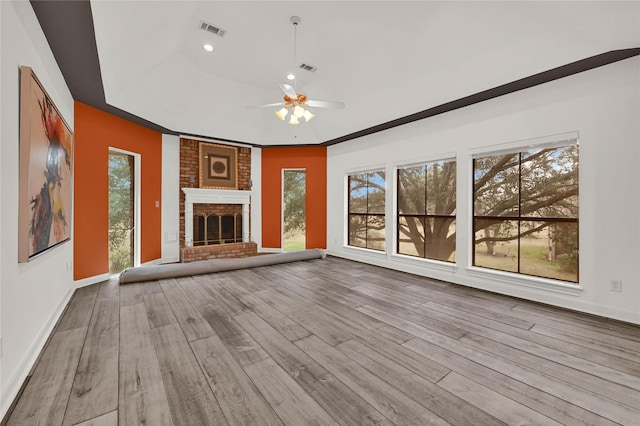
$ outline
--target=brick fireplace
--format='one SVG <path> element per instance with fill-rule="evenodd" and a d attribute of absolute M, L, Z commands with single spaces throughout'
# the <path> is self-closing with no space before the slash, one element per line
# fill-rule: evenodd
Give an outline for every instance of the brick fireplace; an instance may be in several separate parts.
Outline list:
<path fill-rule="evenodd" d="M 257 253 L 257 244 L 251 241 L 250 231 L 251 177 L 251 149 L 247 147 L 238 147 L 237 156 L 237 179 L 238 189 L 216 189 L 200 188 L 199 175 L 199 146 L 201 142 L 196 140 L 180 138 L 180 258 L 182 262 L 219 258 L 246 257 Z"/>
<path fill-rule="evenodd" d="M 215 258 L 241 257 L 253 254 L 257 251 L 256 245 L 250 241 L 250 213 L 251 191 L 221 190 L 198 188 L 181 188 L 185 196 L 185 211 L 184 215 L 185 229 L 184 246 L 181 250 L 181 261 L 186 262 L 196 260 Z M 206 216 L 194 215 L 194 205 L 200 205 L 209 206 L 208 210 L 217 212 Z M 194 239 L 194 225 L 199 217 L 203 217 L 204 231 L 199 238 Z M 220 210 L 235 210 L 228 209 L 228 205 L 241 206 L 241 215 L 219 214 Z M 207 225 L 214 227 L 214 231 L 207 233 Z M 223 206 L 216 210 L 215 206 Z"/>

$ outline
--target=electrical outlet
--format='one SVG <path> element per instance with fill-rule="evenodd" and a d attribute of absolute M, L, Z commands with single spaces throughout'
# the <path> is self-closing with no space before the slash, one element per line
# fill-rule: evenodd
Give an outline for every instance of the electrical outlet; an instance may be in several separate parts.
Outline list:
<path fill-rule="evenodd" d="M 620 280 L 611 280 L 610 283 L 610 291 L 615 292 L 622 292 L 622 281 Z"/>

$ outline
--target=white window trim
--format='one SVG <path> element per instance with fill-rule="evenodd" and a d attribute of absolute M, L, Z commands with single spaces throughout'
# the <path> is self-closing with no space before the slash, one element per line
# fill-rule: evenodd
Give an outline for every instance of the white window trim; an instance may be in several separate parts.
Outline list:
<path fill-rule="evenodd" d="M 389 247 L 388 249 L 387 239 L 385 236 L 385 250 L 382 251 L 354 246 L 349 245 L 349 189 L 349 176 L 351 175 L 374 172 L 381 171 L 385 171 L 385 230 L 389 229 L 388 228 L 387 200 L 389 184 L 388 181 L 388 171 L 385 164 L 380 164 L 363 167 L 344 170 L 343 187 L 345 189 L 344 193 L 343 210 L 343 248 L 346 249 L 371 254 L 382 255 L 386 260 Z"/>
<path fill-rule="evenodd" d="M 407 168 L 414 167 L 425 164 L 446 161 L 456 161 L 457 157 L 456 152 L 445 153 L 436 155 L 432 155 L 417 157 L 411 158 L 413 159 L 394 162 L 394 170 L 396 173 L 398 169 L 403 168 Z"/>
<path fill-rule="evenodd" d="M 545 290 L 570 295 L 579 296 L 585 288 L 580 284 L 554 279 L 532 276 L 529 275 L 473 266 L 466 267 L 467 275 L 488 280 L 496 281 L 507 284 L 511 286 L 515 285 L 537 289 L 541 289 Z"/>
<path fill-rule="evenodd" d="M 134 254 L 133 258 L 134 262 L 134 267 L 141 266 L 141 188 L 142 184 L 141 173 L 141 154 L 113 147 L 108 147 L 108 153 L 125 154 L 134 158 L 134 177 L 135 181 L 134 192 Z"/>
<path fill-rule="evenodd" d="M 457 228 L 458 222 L 458 214 L 457 201 L 458 203 L 457 190 L 458 172 L 459 162 L 456 153 L 448 153 L 441 156 L 431 156 L 422 158 L 428 158 L 418 162 L 407 163 L 399 162 L 394 165 L 392 176 L 393 193 L 392 214 L 393 221 L 392 225 L 393 231 L 392 240 L 391 257 L 397 260 L 414 265 L 431 267 L 449 272 L 454 272 L 458 270 L 457 256 L 454 263 L 439 261 L 434 259 L 405 255 L 398 252 L 398 205 L 397 207 L 398 195 L 397 175 L 399 169 L 414 167 L 426 164 L 447 161 L 452 161 L 456 162 L 456 212 L 455 219 Z M 456 243 L 456 253 L 458 248 Z"/>
<path fill-rule="evenodd" d="M 473 176 L 473 159 L 512 153 L 519 153 L 528 149 L 556 148 L 574 145 L 579 145 L 579 131 L 570 132 L 516 141 L 476 148 L 469 150 L 467 165 L 468 174 L 471 178 L 470 196 L 468 198 L 468 208 L 469 214 L 466 221 L 468 239 L 467 244 L 467 265 L 466 270 L 468 275 L 486 279 L 495 280 L 512 286 L 516 285 L 577 296 L 581 294 L 584 288 L 580 282 L 576 283 L 560 280 L 498 270 L 476 266 L 472 264 L 474 244 L 472 238 L 474 237 L 473 228 L 474 210 L 473 187 L 474 183 Z"/>
<path fill-rule="evenodd" d="M 306 210 L 306 199 L 307 169 L 305 168 L 281 168 L 281 207 L 281 217 L 280 215 L 281 223 L 281 238 L 280 245 L 281 243 L 280 251 L 285 253 L 284 246 L 285 240 L 284 233 L 285 208 L 284 193 L 284 176 L 286 171 L 305 171 L 305 248 L 306 246 L 306 241 L 307 237 L 306 224 L 307 215 Z"/>
<path fill-rule="evenodd" d="M 349 169 L 345 169 L 344 172 L 346 178 L 350 175 L 366 173 L 378 171 L 382 171 L 380 170 L 386 171 L 386 166 L 383 162 L 379 164 L 371 165 L 368 166 Z"/>
<path fill-rule="evenodd" d="M 396 253 L 394 252 L 390 257 L 395 261 L 396 261 L 420 267 L 425 267 L 442 271 L 450 273 L 455 273 L 459 267 L 457 263 L 446 262 L 433 259 L 419 257 Z"/>
<path fill-rule="evenodd" d="M 342 247 L 347 251 L 351 251 L 355 253 L 365 254 L 383 259 L 387 259 L 387 255 L 386 251 L 383 251 L 355 246 L 351 246 L 346 244 Z"/>
<path fill-rule="evenodd" d="M 579 131 L 570 132 L 529 139 L 509 142 L 481 147 L 475 148 L 468 151 L 472 159 L 490 156 L 522 152 L 532 148 L 536 149 L 560 147 L 574 145 L 579 145 Z"/>

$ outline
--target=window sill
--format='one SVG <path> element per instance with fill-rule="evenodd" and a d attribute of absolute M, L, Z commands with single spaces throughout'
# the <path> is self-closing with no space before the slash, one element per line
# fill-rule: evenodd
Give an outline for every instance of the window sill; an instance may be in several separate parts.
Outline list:
<path fill-rule="evenodd" d="M 392 260 L 416 266 L 426 267 L 449 273 L 455 273 L 458 269 L 458 265 L 455 263 L 444 262 L 431 259 L 428 259 L 410 256 L 395 253 L 391 255 Z"/>
<path fill-rule="evenodd" d="M 387 255 L 386 251 L 382 251 L 371 249 L 352 246 L 347 245 L 343 245 L 343 249 L 349 252 L 361 254 L 366 255 L 370 255 L 381 258 L 382 259 L 386 259 Z"/>
<path fill-rule="evenodd" d="M 471 266 L 466 268 L 467 273 L 471 276 L 485 279 L 489 279 L 513 286 L 514 285 L 555 292 L 570 295 L 579 296 L 585 288 L 579 284 L 569 283 L 570 282 L 530 276 Z"/>

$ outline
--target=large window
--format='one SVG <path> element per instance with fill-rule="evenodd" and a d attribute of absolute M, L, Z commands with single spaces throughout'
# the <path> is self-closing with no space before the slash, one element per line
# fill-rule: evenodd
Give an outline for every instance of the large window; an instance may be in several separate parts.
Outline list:
<path fill-rule="evenodd" d="M 376 250 L 385 251 L 385 170 L 378 170 L 348 176 L 348 189 L 349 193 L 348 208 L 348 245 Z"/>
<path fill-rule="evenodd" d="M 398 219 L 397 252 L 406 255 L 451 262 L 455 262 L 456 237 L 455 232 L 456 198 L 456 160 L 431 162 L 415 166 L 398 168 L 397 193 Z"/>
<path fill-rule="evenodd" d="M 474 236 L 473 265 L 483 267 L 573 282 L 578 282 L 578 144 L 564 146 L 526 149 L 519 152 L 476 157 L 473 162 L 474 198 Z"/>

